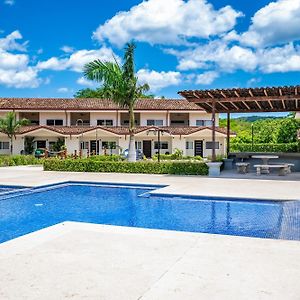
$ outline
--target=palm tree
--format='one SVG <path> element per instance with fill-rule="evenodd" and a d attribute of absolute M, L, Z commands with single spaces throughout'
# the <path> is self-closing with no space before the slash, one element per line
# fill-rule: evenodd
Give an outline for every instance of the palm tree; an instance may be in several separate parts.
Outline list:
<path fill-rule="evenodd" d="M 4 118 L 0 118 L 0 131 L 8 136 L 10 140 L 10 150 L 11 156 L 13 153 L 13 139 L 16 138 L 16 134 L 18 130 L 21 126 L 24 126 L 29 125 L 30 121 L 26 119 L 24 119 L 17 121 L 16 114 L 13 112 L 8 112 L 5 116 Z"/>
<path fill-rule="evenodd" d="M 84 75 L 87 79 L 96 81 L 102 83 L 102 89 L 106 98 L 110 99 L 122 107 L 128 109 L 129 115 L 129 135 L 130 133 L 128 156 L 128 161 L 136 161 L 135 139 L 134 132 L 135 124 L 134 107 L 136 102 L 145 92 L 149 90 L 149 84 L 144 84 L 142 85 L 138 84 L 138 79 L 135 75 L 134 60 L 134 51 L 136 47 L 134 43 L 132 42 L 126 44 L 124 58 L 124 62 L 121 66 L 116 59 L 112 62 L 97 60 L 92 61 L 84 66 Z"/>

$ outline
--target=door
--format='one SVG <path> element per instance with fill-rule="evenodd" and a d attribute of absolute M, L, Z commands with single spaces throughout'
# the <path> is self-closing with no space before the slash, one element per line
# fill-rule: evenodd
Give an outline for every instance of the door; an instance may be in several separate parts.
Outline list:
<path fill-rule="evenodd" d="M 194 143 L 194 154 L 195 156 L 199 156 L 203 157 L 203 141 L 201 140 L 195 140 Z"/>
<path fill-rule="evenodd" d="M 91 140 L 90 143 L 90 154 L 93 154 L 94 153 L 98 155 L 99 153 L 99 139 L 98 141 L 94 140 Z"/>
<path fill-rule="evenodd" d="M 151 158 L 152 156 L 151 144 L 151 140 L 144 140 L 143 143 L 143 153 L 146 157 L 147 158 Z"/>

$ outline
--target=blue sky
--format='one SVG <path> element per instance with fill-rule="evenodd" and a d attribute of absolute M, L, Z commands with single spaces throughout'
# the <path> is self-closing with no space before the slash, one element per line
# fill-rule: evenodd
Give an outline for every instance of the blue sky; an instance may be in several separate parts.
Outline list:
<path fill-rule="evenodd" d="M 176 91 L 184 89 L 198 89 L 290 85 L 299 84 L 300 78 L 300 0 L 280 0 L 272 2 L 267 0 L 251 1 L 225 0 L 151 0 L 147 1 L 89 0 L 82 1 L 56 0 L 0 0 L 0 97 L 71 97 L 77 90 L 94 85 L 83 78 L 81 70 L 84 63 L 97 58 L 110 61 L 112 54 L 121 59 L 125 42 L 133 39 L 137 42 L 136 59 L 136 70 L 141 82 L 148 82 L 156 96 L 179 97 Z"/>

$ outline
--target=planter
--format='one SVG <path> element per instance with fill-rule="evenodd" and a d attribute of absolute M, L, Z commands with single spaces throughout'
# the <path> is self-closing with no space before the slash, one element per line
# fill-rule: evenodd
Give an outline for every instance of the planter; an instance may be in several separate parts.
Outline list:
<path fill-rule="evenodd" d="M 220 175 L 220 168 L 223 163 L 221 162 L 210 162 L 205 164 L 209 167 L 209 176 L 212 177 L 216 177 Z"/>
<path fill-rule="evenodd" d="M 224 166 L 224 170 L 232 170 L 233 168 L 233 159 L 225 158 L 224 160 L 223 158 Z"/>

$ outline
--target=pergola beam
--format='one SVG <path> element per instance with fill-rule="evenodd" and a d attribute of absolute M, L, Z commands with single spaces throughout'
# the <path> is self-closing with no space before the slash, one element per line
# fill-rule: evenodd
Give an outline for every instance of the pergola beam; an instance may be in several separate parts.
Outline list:
<path fill-rule="evenodd" d="M 227 110 L 228 110 L 230 109 L 221 102 L 218 102 L 218 104 L 225 108 Z"/>
<path fill-rule="evenodd" d="M 218 102 L 216 103 L 225 102 L 239 102 L 246 101 L 244 102 L 262 101 L 266 101 L 271 100 L 269 101 L 274 101 L 291 100 L 300 99 L 300 95 L 298 94 L 296 95 L 291 95 L 275 96 L 271 96 L 267 97 L 263 96 L 251 97 L 244 97 L 236 98 L 238 97 L 224 98 L 213 98 Z M 199 99 L 195 98 L 191 98 L 187 97 L 188 101 L 193 102 L 204 103 L 208 101 L 211 101 L 211 98 L 203 98 Z"/>

